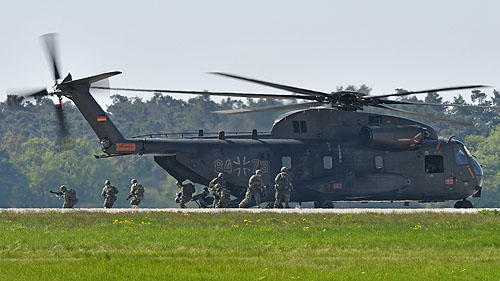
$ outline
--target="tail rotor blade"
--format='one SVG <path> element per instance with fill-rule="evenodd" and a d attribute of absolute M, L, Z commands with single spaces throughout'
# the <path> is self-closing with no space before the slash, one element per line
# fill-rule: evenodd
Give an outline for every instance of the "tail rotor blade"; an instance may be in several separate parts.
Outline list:
<path fill-rule="evenodd" d="M 34 97 L 32 98 L 37 98 L 49 95 L 49 93 L 46 88 L 42 88 L 44 89 L 20 89 L 10 90 L 9 89 L 8 94 L 18 95 L 16 96 L 22 96 L 27 98 Z"/>
<path fill-rule="evenodd" d="M 71 149 L 71 138 L 69 134 L 69 131 L 66 124 L 62 103 L 60 102 L 60 103 L 55 105 L 56 116 L 58 121 L 59 129 L 59 136 L 58 134 L 60 144 L 61 144 L 63 150 L 67 150 Z"/>
<path fill-rule="evenodd" d="M 58 58 L 57 45 L 57 34 L 55 33 L 50 33 L 46 34 L 41 36 L 43 37 L 41 37 L 45 44 L 52 68 L 55 81 L 59 80 L 61 78 L 60 71 L 58 64 L 59 60 Z"/>

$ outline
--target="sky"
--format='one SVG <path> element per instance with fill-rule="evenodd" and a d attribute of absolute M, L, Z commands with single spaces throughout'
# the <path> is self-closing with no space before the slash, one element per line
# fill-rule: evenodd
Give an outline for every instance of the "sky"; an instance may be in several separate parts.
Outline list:
<path fill-rule="evenodd" d="M 368 84 L 373 90 L 372 94 L 392 93 L 396 88 L 414 90 L 470 84 L 485 84 L 500 87 L 500 35 L 500 1 L 434 1 L 381 0 L 377 1 L 297 1 L 293 0 L 211 1 L 95 1 L 47 1 L 7 0 L 0 2 L 0 101 L 5 100 L 8 89 L 52 86 L 52 75 L 39 35 L 56 31 L 59 36 L 60 66 L 64 74 L 71 72 L 73 79 L 108 71 L 119 70 L 124 73 L 110 79 L 111 86 L 120 87 L 277 93 L 282 91 L 209 74 L 214 70 L 321 91 L 332 92 L 339 86 Z M 110 104 L 109 96 L 101 94 L 96 97 L 101 105 Z M 148 98 L 152 95 L 123 92 L 119 94 Z M 447 99 L 459 93 L 441 94 Z M 485 89 L 491 95 L 493 89 Z"/>

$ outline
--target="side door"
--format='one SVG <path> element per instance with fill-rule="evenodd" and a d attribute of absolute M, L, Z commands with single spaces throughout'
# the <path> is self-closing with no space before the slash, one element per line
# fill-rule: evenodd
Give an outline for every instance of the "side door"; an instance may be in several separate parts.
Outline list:
<path fill-rule="evenodd" d="M 445 193 L 445 170 L 449 167 L 449 163 L 447 163 L 450 159 L 445 160 L 445 157 L 441 154 L 428 154 L 424 156 L 425 187 L 426 193 L 424 197 L 437 200 L 443 198 Z"/>

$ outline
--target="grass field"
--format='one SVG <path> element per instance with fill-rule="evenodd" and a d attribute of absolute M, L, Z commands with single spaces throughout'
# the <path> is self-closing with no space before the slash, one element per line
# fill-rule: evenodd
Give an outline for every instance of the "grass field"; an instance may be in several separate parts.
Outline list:
<path fill-rule="evenodd" d="M 77 212 L 63 213 L 36 213 L 18 214 L 5 212 L 0 214 L 0 280 L 500 280 L 500 215 L 496 212 L 469 214 L 439 214 L 435 213 L 417 214 L 321 214 L 231 213 L 121 213 L 117 214 Z"/>

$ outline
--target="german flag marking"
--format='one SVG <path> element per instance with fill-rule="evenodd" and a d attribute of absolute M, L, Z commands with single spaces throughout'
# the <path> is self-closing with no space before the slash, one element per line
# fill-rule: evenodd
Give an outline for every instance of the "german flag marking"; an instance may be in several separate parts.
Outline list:
<path fill-rule="evenodd" d="M 105 116 L 97 116 L 97 120 L 98 122 L 102 122 L 107 120 L 107 117 Z"/>

